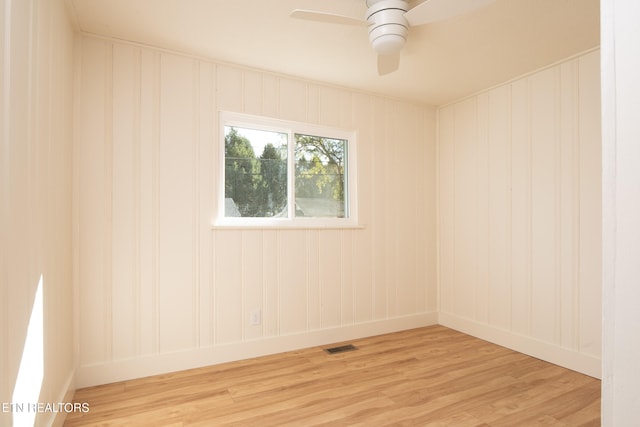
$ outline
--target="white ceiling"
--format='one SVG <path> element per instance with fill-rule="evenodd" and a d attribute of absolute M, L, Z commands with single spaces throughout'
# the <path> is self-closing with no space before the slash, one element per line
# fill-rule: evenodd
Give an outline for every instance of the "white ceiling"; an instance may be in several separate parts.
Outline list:
<path fill-rule="evenodd" d="M 80 31 L 179 51 L 216 60 L 392 96 L 427 104 L 440 105 L 503 82 L 599 45 L 599 0 L 497 0 L 486 8 L 440 23 L 411 28 L 408 41 L 404 48 L 399 71 L 383 77 L 377 75 L 376 56 L 369 45 L 366 27 L 354 27 L 297 20 L 287 16 L 295 8 L 312 9 L 361 17 L 365 10 L 364 0 L 67 0 Z"/>

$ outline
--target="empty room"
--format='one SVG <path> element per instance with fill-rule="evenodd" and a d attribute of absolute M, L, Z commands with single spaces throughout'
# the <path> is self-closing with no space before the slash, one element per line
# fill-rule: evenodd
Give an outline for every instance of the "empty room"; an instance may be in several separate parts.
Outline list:
<path fill-rule="evenodd" d="M 0 0 L 0 94 L 0 426 L 435 425 L 470 426 L 635 426 L 640 416 L 638 384 L 640 271 L 640 193 L 638 97 L 638 4 L 619 0 Z"/>

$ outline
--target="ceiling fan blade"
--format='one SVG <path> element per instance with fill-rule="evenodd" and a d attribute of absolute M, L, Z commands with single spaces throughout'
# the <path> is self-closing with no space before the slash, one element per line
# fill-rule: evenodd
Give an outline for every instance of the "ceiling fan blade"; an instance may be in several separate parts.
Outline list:
<path fill-rule="evenodd" d="M 484 7 L 496 0 L 427 0 L 419 4 L 405 13 L 405 17 L 411 26 L 421 25 L 446 20 L 455 16 L 465 14 L 477 9 Z"/>
<path fill-rule="evenodd" d="M 367 26 L 368 22 L 363 19 L 347 16 L 317 11 L 296 9 L 290 13 L 290 17 L 300 19 L 329 23 L 341 24 L 346 25 Z"/>
<path fill-rule="evenodd" d="M 399 68 L 400 54 L 396 53 L 397 54 L 383 55 L 378 55 L 377 59 L 378 75 L 383 76 L 391 73 L 395 71 Z"/>

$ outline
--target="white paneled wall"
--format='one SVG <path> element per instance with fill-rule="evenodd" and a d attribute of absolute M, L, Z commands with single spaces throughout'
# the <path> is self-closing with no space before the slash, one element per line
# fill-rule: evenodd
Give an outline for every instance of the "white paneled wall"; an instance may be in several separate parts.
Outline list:
<path fill-rule="evenodd" d="M 434 323 L 437 309 L 435 272 L 436 196 L 435 110 L 356 92 L 83 35 L 78 38 L 76 162 L 79 170 L 75 208 L 78 216 L 79 382 L 82 386 L 196 366 Z M 358 182 L 361 228 L 338 230 L 224 230 L 211 228 L 216 191 L 218 130 L 217 114 L 220 109 L 356 130 L 358 141 Z M 261 311 L 261 325 L 250 325 L 250 313 Z"/>
<path fill-rule="evenodd" d="M 62 0 L 0 0 L 0 133 L 0 400 L 5 406 L 0 413 L 0 426 L 25 425 L 48 426 L 62 424 L 63 414 L 39 413 L 35 420 L 18 421 L 6 406 L 10 403 L 34 404 L 70 401 L 74 388 L 74 345 L 72 259 L 72 194 L 73 32 Z M 28 401 L 13 400 L 15 390 L 29 385 L 33 387 Z M 34 349 L 23 358 L 29 327 Z M 29 374 L 16 387 L 20 366 Z M 42 304 L 36 304 L 36 292 L 40 282 L 42 287 Z M 38 366 L 44 370 L 42 379 L 35 375 Z"/>
<path fill-rule="evenodd" d="M 601 188 L 599 51 L 593 51 L 442 108 L 438 109 L 438 203 L 440 322 L 571 368 L 596 376 L 600 376 L 601 313 Z"/>

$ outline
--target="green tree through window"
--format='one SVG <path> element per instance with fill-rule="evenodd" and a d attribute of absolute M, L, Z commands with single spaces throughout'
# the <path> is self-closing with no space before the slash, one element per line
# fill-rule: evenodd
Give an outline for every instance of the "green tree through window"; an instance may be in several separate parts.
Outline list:
<path fill-rule="evenodd" d="M 281 139 L 283 134 L 265 131 L 260 131 L 231 127 L 226 127 L 225 132 L 225 200 L 227 216 L 260 217 L 271 217 L 286 214 L 287 197 L 286 152 L 286 138 L 284 147 L 277 148 L 274 144 L 276 140 Z M 247 134 L 262 142 L 270 138 L 275 141 L 264 144 L 262 154 L 257 159 L 255 149 L 260 148 L 260 144 L 250 140 Z"/>
<path fill-rule="evenodd" d="M 287 200 L 287 175 L 286 152 L 282 153 L 282 150 L 278 150 L 273 144 L 269 143 L 265 146 L 260 159 L 260 172 L 261 182 L 259 188 L 259 196 L 260 204 L 264 211 L 262 216 L 286 216 Z"/>
<path fill-rule="evenodd" d="M 323 128 L 311 126 L 305 127 L 320 134 L 295 132 L 291 129 L 280 130 L 281 121 L 273 124 L 266 119 L 257 119 L 256 128 L 242 126 L 241 115 L 237 123 L 224 122 L 224 212 L 220 211 L 222 218 L 244 217 L 251 218 L 269 218 L 291 220 L 298 218 L 308 224 L 309 219 L 350 219 L 348 167 L 349 140 L 322 136 Z M 328 129 L 326 134 L 351 135 L 342 131 L 332 131 Z M 228 224 L 243 224 L 243 222 L 231 222 Z"/>
<path fill-rule="evenodd" d="M 345 170 L 346 144 L 345 140 L 334 139 L 308 135 L 295 134 L 296 144 L 295 150 L 296 160 L 296 175 L 295 179 L 296 213 L 301 216 L 312 216 L 345 217 L 345 211 Z"/>
<path fill-rule="evenodd" d="M 242 216 L 257 216 L 258 212 L 258 204 L 256 198 L 256 189 L 258 184 L 259 170 L 259 163 L 257 162 L 253 148 L 249 140 L 245 137 L 239 135 L 236 129 L 232 128 L 225 137 L 225 198 L 233 200 L 235 206 Z"/>

